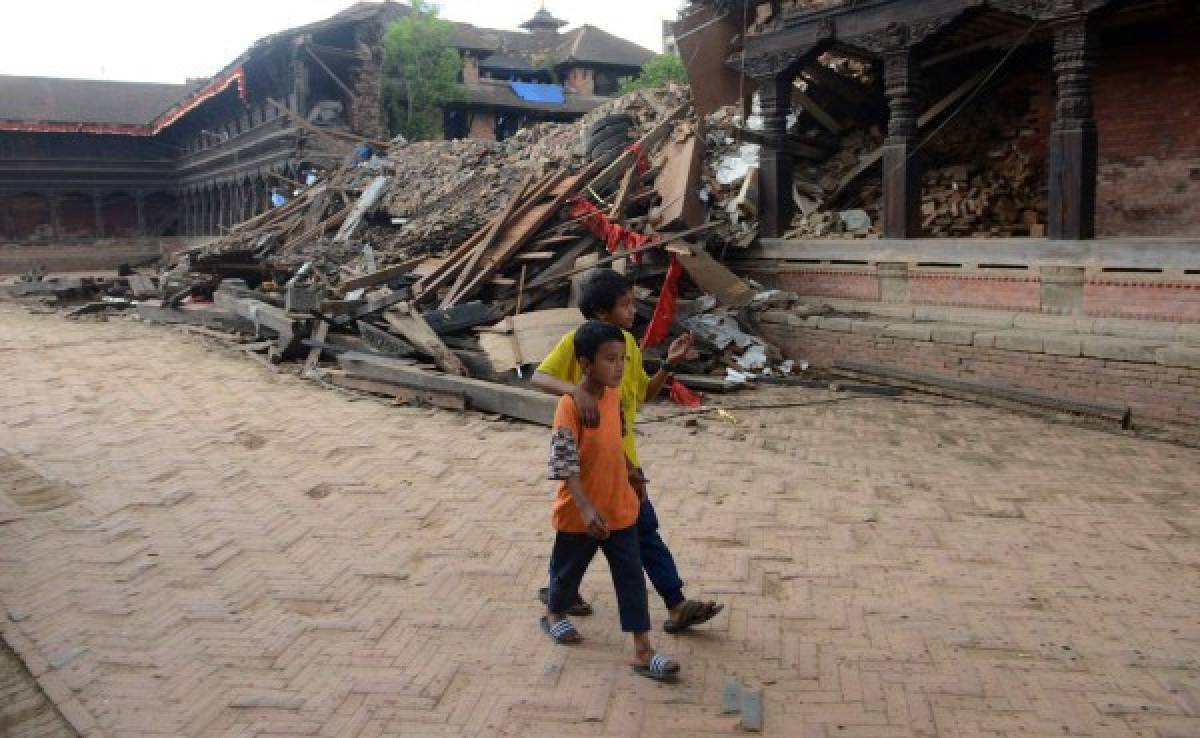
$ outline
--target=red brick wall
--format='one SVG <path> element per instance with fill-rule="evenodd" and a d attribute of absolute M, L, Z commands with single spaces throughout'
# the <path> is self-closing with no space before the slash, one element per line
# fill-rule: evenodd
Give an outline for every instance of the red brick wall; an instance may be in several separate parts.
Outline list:
<path fill-rule="evenodd" d="M 910 301 L 915 304 L 967 307 L 981 306 L 993 309 L 1039 311 L 1041 306 L 1040 280 L 1036 277 L 1008 277 L 925 272 L 917 271 L 908 274 Z"/>
<path fill-rule="evenodd" d="M 879 282 L 875 267 L 865 267 L 860 270 L 836 269 L 822 269 L 818 267 L 811 270 L 779 272 L 773 283 L 780 289 L 793 291 L 799 294 L 839 298 L 877 301 L 881 299 Z"/>
<path fill-rule="evenodd" d="M 1100 144 L 1100 175 L 1098 185 L 1098 236 L 1200 236 L 1200 45 L 1195 42 L 1200 29 L 1200 9 L 1191 9 L 1167 28 L 1106 34 L 1095 81 L 1096 113 Z"/>
<path fill-rule="evenodd" d="M 1068 357 L 878 337 L 808 328 L 765 324 L 759 327 L 765 338 L 775 343 L 789 357 L 806 360 L 817 366 L 828 366 L 838 359 L 872 362 L 913 371 L 972 381 L 998 383 L 1057 394 L 1078 401 L 1124 403 L 1132 407 L 1134 424 L 1200 427 L 1200 370 L 1079 357 Z"/>
<path fill-rule="evenodd" d="M 1087 281 L 1084 285 L 1084 313 L 1090 316 L 1160 320 L 1164 319 L 1182 322 L 1200 322 L 1200 282 L 1149 282 L 1144 280 L 1112 279 L 1101 278 Z"/>

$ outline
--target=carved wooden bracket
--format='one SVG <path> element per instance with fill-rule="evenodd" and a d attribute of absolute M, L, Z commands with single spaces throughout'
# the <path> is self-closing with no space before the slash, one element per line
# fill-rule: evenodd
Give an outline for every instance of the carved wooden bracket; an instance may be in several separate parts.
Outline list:
<path fill-rule="evenodd" d="M 878 54 L 887 54 L 911 48 L 922 42 L 950 24 L 960 14 L 956 13 L 951 15 L 942 15 L 910 21 L 889 23 L 885 28 L 859 36 L 842 40 L 851 45 Z"/>
<path fill-rule="evenodd" d="M 1074 15 L 1090 13 L 1101 9 L 1113 0 L 988 0 L 988 5 L 992 8 L 1013 14 L 1040 20 L 1050 20 Z"/>
<path fill-rule="evenodd" d="M 807 55 L 808 49 L 789 49 L 785 50 L 774 50 L 752 55 L 746 55 L 743 61 L 734 56 L 729 63 L 733 67 L 743 70 L 746 75 L 758 80 L 770 79 L 795 70 L 799 65 L 802 58 Z"/>

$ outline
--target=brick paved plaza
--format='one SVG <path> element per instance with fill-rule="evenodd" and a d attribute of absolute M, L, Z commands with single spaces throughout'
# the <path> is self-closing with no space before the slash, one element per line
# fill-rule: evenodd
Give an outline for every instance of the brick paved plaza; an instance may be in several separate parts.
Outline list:
<path fill-rule="evenodd" d="M 475 416 L 396 407 L 329 391 L 174 331 L 120 320 L 83 325 L 0 305 L 0 598 L 3 634 L 62 718 L 8 666 L 0 686 L 29 709 L 0 711 L 0 734 L 119 736 L 703 736 L 739 734 L 737 715 L 721 715 L 723 685 L 731 677 L 765 694 L 765 735 L 794 737 L 1011 736 L 1200 736 L 1200 451 L 924 396 L 836 396 L 824 390 L 758 391 L 724 399 L 729 404 L 807 403 L 802 407 L 733 410 L 737 425 L 707 415 L 691 428 L 679 418 L 644 424 L 641 442 L 659 514 L 692 594 L 725 601 L 726 612 L 691 636 L 654 635 L 657 645 L 684 662 L 682 683 L 669 687 L 633 675 L 602 558 L 584 584 L 599 614 L 576 622 L 589 640 L 575 649 L 555 646 L 539 631 L 534 593 L 545 577 L 550 538 L 545 429 Z M 652 598 L 653 620 L 663 620 L 661 603 Z"/>

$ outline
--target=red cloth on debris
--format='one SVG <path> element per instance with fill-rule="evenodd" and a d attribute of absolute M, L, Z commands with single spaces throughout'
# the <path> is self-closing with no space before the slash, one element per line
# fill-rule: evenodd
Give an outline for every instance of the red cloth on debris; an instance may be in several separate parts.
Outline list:
<path fill-rule="evenodd" d="M 636 157 L 635 164 L 635 175 L 642 176 L 649 172 L 650 168 L 650 161 L 639 142 L 635 142 L 628 147 L 627 151 L 634 153 Z"/>
<path fill-rule="evenodd" d="M 668 336 L 674 320 L 676 303 L 678 296 L 678 284 L 683 272 L 682 264 L 675 255 L 671 254 L 668 269 L 655 311 L 640 345 L 644 349 L 657 345 Z"/>
<path fill-rule="evenodd" d="M 649 237 L 616 223 L 611 222 L 602 211 L 582 196 L 576 196 L 569 204 L 569 216 L 573 219 L 581 219 L 584 226 L 595 236 L 603 241 L 607 250 L 614 254 L 624 251 L 632 251 L 642 247 L 651 240 Z M 641 254 L 634 254 L 630 257 L 636 264 L 641 262 Z"/>
<path fill-rule="evenodd" d="M 702 404 L 702 399 L 700 395 L 692 391 L 677 379 L 673 378 L 670 383 L 670 388 L 669 388 L 671 400 L 676 404 L 687 407 L 700 407 Z"/>

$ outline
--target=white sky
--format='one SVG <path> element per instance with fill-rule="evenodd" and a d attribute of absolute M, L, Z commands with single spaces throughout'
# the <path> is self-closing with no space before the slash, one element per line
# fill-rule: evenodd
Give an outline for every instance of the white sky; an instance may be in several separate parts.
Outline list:
<path fill-rule="evenodd" d="M 326 18 L 353 4 L 353 0 L 72 0 L 6 0 L 0 22 L 0 74 L 177 83 L 191 77 L 210 77 L 260 38 L 282 30 Z M 640 44 L 656 52 L 661 52 L 661 20 L 674 18 L 681 0 L 546 0 L 548 10 L 574 27 L 586 22 Z M 444 18 L 508 30 L 529 19 L 539 7 L 539 0 L 438 0 Z"/>

